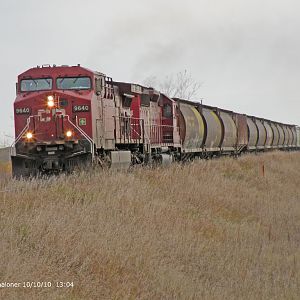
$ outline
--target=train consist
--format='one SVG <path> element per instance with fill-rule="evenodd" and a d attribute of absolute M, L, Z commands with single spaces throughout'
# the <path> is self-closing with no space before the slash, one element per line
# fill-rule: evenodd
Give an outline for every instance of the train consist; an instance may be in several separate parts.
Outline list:
<path fill-rule="evenodd" d="M 181 99 L 173 99 L 155 89 L 136 84 L 115 81 L 101 73 L 92 71 L 80 66 L 53 66 L 46 65 L 30 69 L 19 75 L 16 87 L 17 95 L 14 104 L 15 134 L 16 138 L 13 145 L 15 152 L 12 158 L 13 175 L 17 177 L 64 171 L 72 171 L 75 167 L 88 166 L 92 164 L 122 168 L 127 168 L 131 165 L 156 163 L 165 165 L 175 161 L 183 161 L 197 157 L 204 158 L 222 155 L 236 155 L 248 151 L 266 151 L 274 149 L 292 150 L 300 148 L 300 128 L 294 125 L 284 124 L 252 116 L 242 114 Z"/>

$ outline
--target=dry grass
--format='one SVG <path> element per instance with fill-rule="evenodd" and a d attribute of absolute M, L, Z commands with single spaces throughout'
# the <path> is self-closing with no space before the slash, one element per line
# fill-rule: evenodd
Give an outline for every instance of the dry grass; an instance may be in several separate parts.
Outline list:
<path fill-rule="evenodd" d="M 1 162 L 0 160 L 0 176 L 4 174 L 11 174 L 11 162 L 7 161 L 8 162 Z"/>
<path fill-rule="evenodd" d="M 127 173 L 93 173 L 58 177 L 48 180 L 16 181 L 4 176 L 0 179 L 0 189 L 7 191 L 0 193 L 0 278 L 0 282 L 51 281 L 74 281 L 74 288 L 32 288 L 0 288 L 0 299 L 300 299 L 300 153 L 272 153 L 259 156 L 246 156 L 238 160 L 224 159 L 209 161 L 199 161 L 183 167 L 175 165 L 167 169 L 142 169 Z M 261 163 L 265 163 L 265 177 L 261 173 Z"/>

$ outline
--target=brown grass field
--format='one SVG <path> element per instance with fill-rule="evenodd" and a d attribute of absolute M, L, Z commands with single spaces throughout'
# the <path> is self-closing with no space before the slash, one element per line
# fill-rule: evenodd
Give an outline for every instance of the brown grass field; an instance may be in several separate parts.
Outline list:
<path fill-rule="evenodd" d="M 118 173 L 102 171 L 54 177 L 47 180 L 15 181 L 2 171 L 0 178 L 0 282 L 21 283 L 19 288 L 0 288 L 0 299 L 300 299 L 300 153 L 270 153 L 261 155 L 248 155 L 239 159 L 225 158 L 208 161 L 198 161 L 184 166 L 176 165 L 163 169 L 139 169 L 129 172 Z M 22 288 L 23 282 L 51 282 L 52 288 Z M 56 287 L 57 282 L 73 282 L 74 287 Z M 265 165 L 265 175 L 262 174 L 262 165 Z"/>

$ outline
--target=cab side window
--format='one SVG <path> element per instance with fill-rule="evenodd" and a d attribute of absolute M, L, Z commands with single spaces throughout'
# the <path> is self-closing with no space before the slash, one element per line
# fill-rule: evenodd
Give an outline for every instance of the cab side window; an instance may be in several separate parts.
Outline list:
<path fill-rule="evenodd" d="M 167 118 L 171 118 L 172 116 L 172 108 L 170 104 L 164 104 L 163 109 L 163 117 Z"/>

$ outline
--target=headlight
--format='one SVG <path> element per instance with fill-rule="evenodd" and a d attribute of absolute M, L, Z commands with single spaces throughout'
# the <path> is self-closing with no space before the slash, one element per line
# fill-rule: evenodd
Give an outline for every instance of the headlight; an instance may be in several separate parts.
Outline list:
<path fill-rule="evenodd" d="M 66 132 L 66 136 L 69 138 L 72 137 L 73 134 L 72 131 L 71 132 L 70 130 Z"/>
<path fill-rule="evenodd" d="M 33 138 L 33 134 L 31 132 L 27 132 L 26 134 L 26 138 L 29 140 Z"/>
<path fill-rule="evenodd" d="M 47 105 L 50 109 L 51 108 L 55 106 L 55 101 L 53 100 L 55 100 L 53 95 L 49 95 L 48 97 L 47 95 Z"/>
<path fill-rule="evenodd" d="M 51 95 L 52 99 L 49 100 L 49 97 L 51 96 L 48 96 L 47 106 L 50 108 L 54 107 L 55 104 L 54 101 L 53 97 Z"/>

